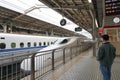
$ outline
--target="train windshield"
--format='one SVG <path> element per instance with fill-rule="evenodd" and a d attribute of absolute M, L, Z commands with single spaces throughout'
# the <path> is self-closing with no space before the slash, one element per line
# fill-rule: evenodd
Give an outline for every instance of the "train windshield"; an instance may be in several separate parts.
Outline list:
<path fill-rule="evenodd" d="M 68 39 L 59 39 L 55 41 L 54 44 L 61 44 L 69 42 L 68 41 Z"/>

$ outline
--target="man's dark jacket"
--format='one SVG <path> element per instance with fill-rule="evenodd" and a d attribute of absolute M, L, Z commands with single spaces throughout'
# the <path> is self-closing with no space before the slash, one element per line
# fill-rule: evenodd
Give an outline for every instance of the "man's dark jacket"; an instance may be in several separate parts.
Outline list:
<path fill-rule="evenodd" d="M 98 53 L 97 59 L 100 63 L 101 65 L 108 66 L 113 64 L 114 59 L 116 55 L 116 48 L 109 42 L 105 42 L 107 43 L 103 43 L 100 47 Z"/>

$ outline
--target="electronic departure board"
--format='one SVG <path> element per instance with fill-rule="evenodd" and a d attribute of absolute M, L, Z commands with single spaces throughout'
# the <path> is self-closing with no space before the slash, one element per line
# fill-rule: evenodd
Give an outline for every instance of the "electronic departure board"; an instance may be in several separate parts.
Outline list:
<path fill-rule="evenodd" d="M 120 13 L 120 0 L 105 0 L 105 12 L 106 16 L 115 15 L 119 15 Z"/>

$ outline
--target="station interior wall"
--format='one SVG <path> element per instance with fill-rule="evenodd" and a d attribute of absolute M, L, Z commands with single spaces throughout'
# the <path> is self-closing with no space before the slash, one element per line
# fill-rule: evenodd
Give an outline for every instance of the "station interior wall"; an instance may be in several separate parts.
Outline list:
<path fill-rule="evenodd" d="M 119 57 L 120 55 L 120 27 L 116 28 L 106 28 L 104 29 L 104 33 L 109 35 L 110 37 L 110 41 L 116 48 L 116 53 Z"/>

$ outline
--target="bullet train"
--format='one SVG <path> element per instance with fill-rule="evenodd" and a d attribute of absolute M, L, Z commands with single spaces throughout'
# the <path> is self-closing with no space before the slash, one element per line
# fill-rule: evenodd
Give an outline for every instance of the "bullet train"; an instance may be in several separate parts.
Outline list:
<path fill-rule="evenodd" d="M 31 53 L 36 52 L 36 51 L 46 47 L 52 44 L 58 39 L 60 38 L 58 37 L 50 37 L 40 36 L 26 35 L 16 34 L 0 33 L 0 55 L 3 54 L 7 53 L 5 54 L 10 54 L 25 53 Z"/>
<path fill-rule="evenodd" d="M 39 70 L 46 66 L 51 65 L 52 55 L 50 54 L 48 54 L 47 57 L 46 55 L 44 59 L 43 56 L 40 55 L 45 54 L 49 52 L 50 53 L 52 53 L 52 52 L 48 50 L 54 50 L 62 48 L 70 47 L 74 46 L 81 45 L 82 41 L 83 42 L 85 41 L 78 37 L 66 37 L 64 38 L 58 39 L 53 45 L 49 46 L 38 51 L 38 52 L 35 56 L 35 71 Z M 24 59 L 21 63 L 21 69 L 25 71 L 29 71 L 27 72 L 31 71 L 31 57 L 30 59 L 31 55 L 28 59 Z M 63 56 L 62 51 L 60 52 L 55 52 L 54 58 L 55 60 L 59 58 L 61 56 Z M 67 49 L 67 54 L 71 53 L 70 52 L 70 48 L 68 51 Z M 41 64 L 46 64 L 44 66 Z M 48 51 L 48 52 L 44 52 L 44 51 Z M 50 61 L 47 59 L 51 59 Z M 88 41 L 87 43 L 89 43 Z M 89 46 L 88 44 L 87 46 Z"/>

